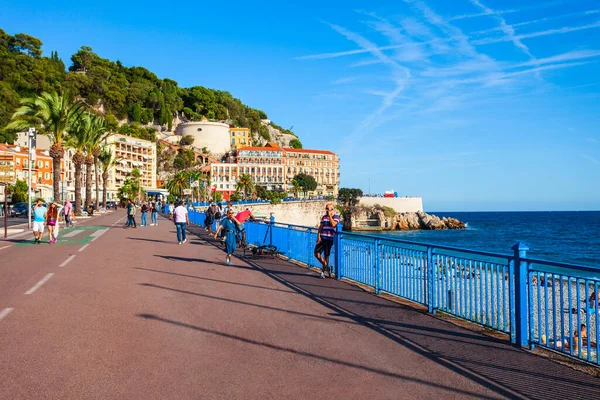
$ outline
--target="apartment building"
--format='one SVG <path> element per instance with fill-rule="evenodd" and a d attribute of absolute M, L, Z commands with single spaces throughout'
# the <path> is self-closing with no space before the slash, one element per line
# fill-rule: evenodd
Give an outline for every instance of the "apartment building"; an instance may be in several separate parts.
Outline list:
<path fill-rule="evenodd" d="M 141 173 L 140 183 L 143 190 L 147 191 L 156 189 L 157 175 L 157 155 L 156 143 L 146 140 L 118 134 L 109 137 L 106 142 L 107 147 L 116 157 L 119 161 L 116 166 L 110 169 L 107 185 L 107 195 L 108 199 L 116 199 L 118 190 L 129 177 L 136 167 Z"/>
<path fill-rule="evenodd" d="M 335 153 L 325 150 L 311 150 L 287 148 L 282 148 L 275 143 L 270 142 L 264 147 L 243 147 L 237 150 L 235 158 L 227 163 L 212 163 L 211 168 L 211 181 L 213 190 L 224 192 L 225 199 L 235 191 L 235 185 L 239 176 L 249 174 L 256 185 L 264 186 L 268 190 L 283 191 L 293 188 L 292 181 L 297 174 L 302 173 L 313 176 L 317 182 L 318 186 L 314 192 L 308 193 L 309 196 L 337 196 L 339 185 L 339 159 Z"/>
<path fill-rule="evenodd" d="M 243 147 L 248 147 L 252 146 L 251 133 L 250 128 L 233 128 L 233 127 L 229 129 L 230 135 L 231 149 L 236 150 Z"/>
<path fill-rule="evenodd" d="M 293 179 L 298 173 L 302 173 L 313 176 L 317 183 L 317 189 L 309 195 L 322 196 L 332 196 L 337 197 L 339 186 L 339 159 L 337 155 L 331 151 L 321 150 L 283 148 L 285 154 L 286 184 L 288 189 L 291 189 Z"/>

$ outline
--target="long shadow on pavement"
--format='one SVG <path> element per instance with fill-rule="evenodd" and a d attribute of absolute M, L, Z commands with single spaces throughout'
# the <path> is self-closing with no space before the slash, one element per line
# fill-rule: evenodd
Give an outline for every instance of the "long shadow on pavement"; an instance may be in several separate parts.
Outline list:
<path fill-rule="evenodd" d="M 420 384 L 427 386 L 438 388 L 461 395 L 483 399 L 496 399 L 495 397 L 483 396 L 478 393 L 463 390 L 459 388 L 438 384 L 404 375 L 342 360 L 331 358 L 308 352 L 257 341 L 243 337 L 202 327 L 168 319 L 152 314 L 138 314 L 137 316 L 144 319 L 165 323 L 199 332 L 218 336 L 248 344 L 282 352 L 294 355 L 312 358 L 321 361 L 353 368 L 397 379 Z"/>
<path fill-rule="evenodd" d="M 368 327 L 427 358 L 450 369 L 507 397 L 525 397 L 535 399 L 600 398 L 600 379 L 570 368 L 541 356 L 516 348 L 508 342 L 476 333 L 439 319 L 411 307 L 398 304 L 336 280 L 319 280 L 314 273 L 293 273 L 303 268 L 284 260 L 266 257 L 261 259 L 245 261 L 285 286 L 331 309 L 340 315 Z M 192 227 L 191 231 L 207 241 L 211 240 L 203 232 Z M 343 291 L 337 290 L 341 285 L 347 289 Z M 480 348 L 485 342 L 485 349 Z"/>

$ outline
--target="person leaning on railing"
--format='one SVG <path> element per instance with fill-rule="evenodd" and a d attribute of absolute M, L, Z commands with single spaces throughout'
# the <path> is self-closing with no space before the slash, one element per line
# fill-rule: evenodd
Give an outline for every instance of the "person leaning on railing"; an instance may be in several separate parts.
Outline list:
<path fill-rule="evenodd" d="M 326 203 L 326 214 L 321 219 L 318 230 L 317 237 L 317 241 L 314 250 L 314 255 L 322 265 L 321 278 L 325 278 L 325 272 L 327 271 L 329 277 L 331 277 L 331 271 L 328 264 L 331 251 L 334 241 L 334 237 L 336 233 L 337 226 L 340 221 L 340 216 L 335 214 L 334 213 L 334 203 Z"/>

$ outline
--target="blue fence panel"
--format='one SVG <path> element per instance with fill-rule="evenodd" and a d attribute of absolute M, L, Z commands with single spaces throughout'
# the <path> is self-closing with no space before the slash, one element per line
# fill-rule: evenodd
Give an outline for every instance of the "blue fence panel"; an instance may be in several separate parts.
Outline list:
<path fill-rule="evenodd" d="M 428 295 L 427 252 L 427 248 L 423 246 L 417 246 L 383 240 L 378 244 L 379 248 L 379 261 L 380 265 L 379 274 L 379 289 L 386 292 L 423 304 L 427 304 Z"/>
<path fill-rule="evenodd" d="M 598 294 L 600 287 L 600 270 L 593 268 L 532 259 L 524 259 L 528 273 L 529 311 L 529 340 L 532 345 L 538 345 L 567 354 L 592 363 L 600 364 L 598 341 L 600 328 L 598 323 L 600 318 Z"/>
<path fill-rule="evenodd" d="M 512 279 L 510 272 L 512 257 L 492 254 L 477 254 L 473 252 L 434 249 L 432 260 L 432 274 L 433 308 L 503 332 L 510 333 L 513 324 L 510 311 L 513 303 L 512 298 Z"/>

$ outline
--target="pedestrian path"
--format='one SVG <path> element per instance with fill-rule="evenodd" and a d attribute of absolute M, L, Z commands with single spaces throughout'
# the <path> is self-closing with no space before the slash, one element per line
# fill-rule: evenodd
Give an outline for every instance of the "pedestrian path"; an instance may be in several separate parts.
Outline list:
<path fill-rule="evenodd" d="M 173 222 L 160 218 L 158 226 L 123 230 L 122 212 L 100 217 L 94 224 L 109 230 L 89 229 L 95 236 L 85 245 L 57 247 L 13 247 L 2 255 L 16 274 L 29 265 L 35 275 L 20 284 L 19 292 L 11 296 L 0 295 L 0 398 L 73 399 L 103 398 L 162 399 L 360 399 L 374 397 L 385 399 L 463 399 L 536 398 L 540 399 L 599 398 L 600 390 L 598 379 L 513 347 L 501 341 L 478 334 L 373 295 L 342 282 L 319 279 L 316 273 L 276 258 L 234 259 L 232 266 L 224 266 L 224 252 L 197 227 L 191 227 L 187 243 L 178 246 Z M 34 260 L 44 260 L 44 268 L 33 267 Z"/>

